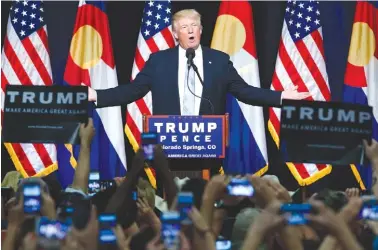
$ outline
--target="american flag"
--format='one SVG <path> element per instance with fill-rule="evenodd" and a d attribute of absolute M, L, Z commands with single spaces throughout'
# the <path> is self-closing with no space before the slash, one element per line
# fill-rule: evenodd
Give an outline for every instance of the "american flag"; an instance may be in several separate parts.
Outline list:
<path fill-rule="evenodd" d="M 331 97 L 325 63 L 323 44 L 322 29 L 320 19 L 319 2 L 315 1 L 295 1 L 289 0 L 287 4 L 281 39 L 275 69 L 273 76 L 271 89 L 281 91 L 287 89 L 293 85 L 298 86 L 298 91 L 311 93 L 309 100 L 324 101 L 330 101 Z M 331 166 L 323 164 L 299 164 L 287 163 L 289 169 L 300 185 L 308 185 L 323 177 L 331 172 Z M 279 145 L 280 117 L 280 108 L 271 108 L 268 126 L 270 132 L 277 146 Z"/>
<path fill-rule="evenodd" d="M 2 98 L 2 113 L 4 108 L 4 97 L 7 84 L 16 85 L 52 85 L 52 77 L 48 46 L 47 29 L 43 15 L 44 11 L 42 2 L 38 1 L 24 1 L 16 0 L 12 5 L 10 11 L 7 28 L 7 33 L 5 37 L 2 53 L 1 76 Z M 48 174 L 57 169 L 56 158 L 56 149 L 55 145 L 49 144 L 34 144 L 4 143 L 11 157 L 16 168 L 24 177 L 41 176 Z"/>
<path fill-rule="evenodd" d="M 176 44 L 172 32 L 172 14 L 171 1 L 148 1 L 145 5 L 143 13 L 142 22 L 137 44 L 132 72 L 132 81 L 142 69 L 151 54 L 163 50 L 174 47 Z M 148 93 L 146 96 L 133 103 L 129 104 L 127 110 L 125 132 L 135 152 L 139 149 L 141 133 L 143 130 L 142 126 L 143 124 L 142 120 L 143 115 L 151 115 L 152 107 L 152 102 L 151 93 Z M 152 185 L 156 187 L 156 181 L 154 175 L 151 171 L 146 169 L 146 172 Z"/>

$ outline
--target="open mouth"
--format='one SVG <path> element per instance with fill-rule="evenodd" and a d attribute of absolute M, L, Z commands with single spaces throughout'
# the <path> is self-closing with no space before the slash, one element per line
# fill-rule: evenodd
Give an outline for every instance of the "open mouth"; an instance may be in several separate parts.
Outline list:
<path fill-rule="evenodd" d="M 189 39 L 191 42 L 195 40 L 195 37 L 194 36 L 190 36 Z"/>

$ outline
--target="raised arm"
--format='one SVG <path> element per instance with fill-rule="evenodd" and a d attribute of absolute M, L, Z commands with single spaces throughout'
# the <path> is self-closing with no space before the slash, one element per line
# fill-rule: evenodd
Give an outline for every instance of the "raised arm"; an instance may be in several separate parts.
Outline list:
<path fill-rule="evenodd" d="M 101 108 L 106 107 L 123 105 L 131 103 L 143 97 L 150 91 L 155 69 L 154 55 L 151 55 L 144 67 L 138 74 L 132 83 L 124 84 L 118 86 L 113 88 L 97 90 L 90 88 L 88 90 L 89 101 L 95 101 L 97 108 Z"/>

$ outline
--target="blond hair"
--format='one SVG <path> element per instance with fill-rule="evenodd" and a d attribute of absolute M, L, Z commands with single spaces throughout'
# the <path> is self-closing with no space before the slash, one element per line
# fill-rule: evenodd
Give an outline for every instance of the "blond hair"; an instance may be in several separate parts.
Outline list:
<path fill-rule="evenodd" d="M 201 26 L 201 15 L 194 9 L 185 9 L 180 11 L 179 11 L 174 14 L 172 18 L 173 30 L 177 29 L 175 28 L 178 21 L 183 18 L 191 18 L 197 20 Z"/>

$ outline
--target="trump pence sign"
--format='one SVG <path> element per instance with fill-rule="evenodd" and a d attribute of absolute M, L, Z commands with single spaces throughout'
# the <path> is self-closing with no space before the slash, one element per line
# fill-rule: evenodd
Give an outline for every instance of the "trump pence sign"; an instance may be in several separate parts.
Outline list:
<path fill-rule="evenodd" d="M 156 133 L 158 134 L 158 141 L 162 146 L 166 154 L 170 158 L 225 158 L 226 134 L 226 120 L 225 116 L 211 115 L 213 116 L 146 116 L 145 132 Z"/>

